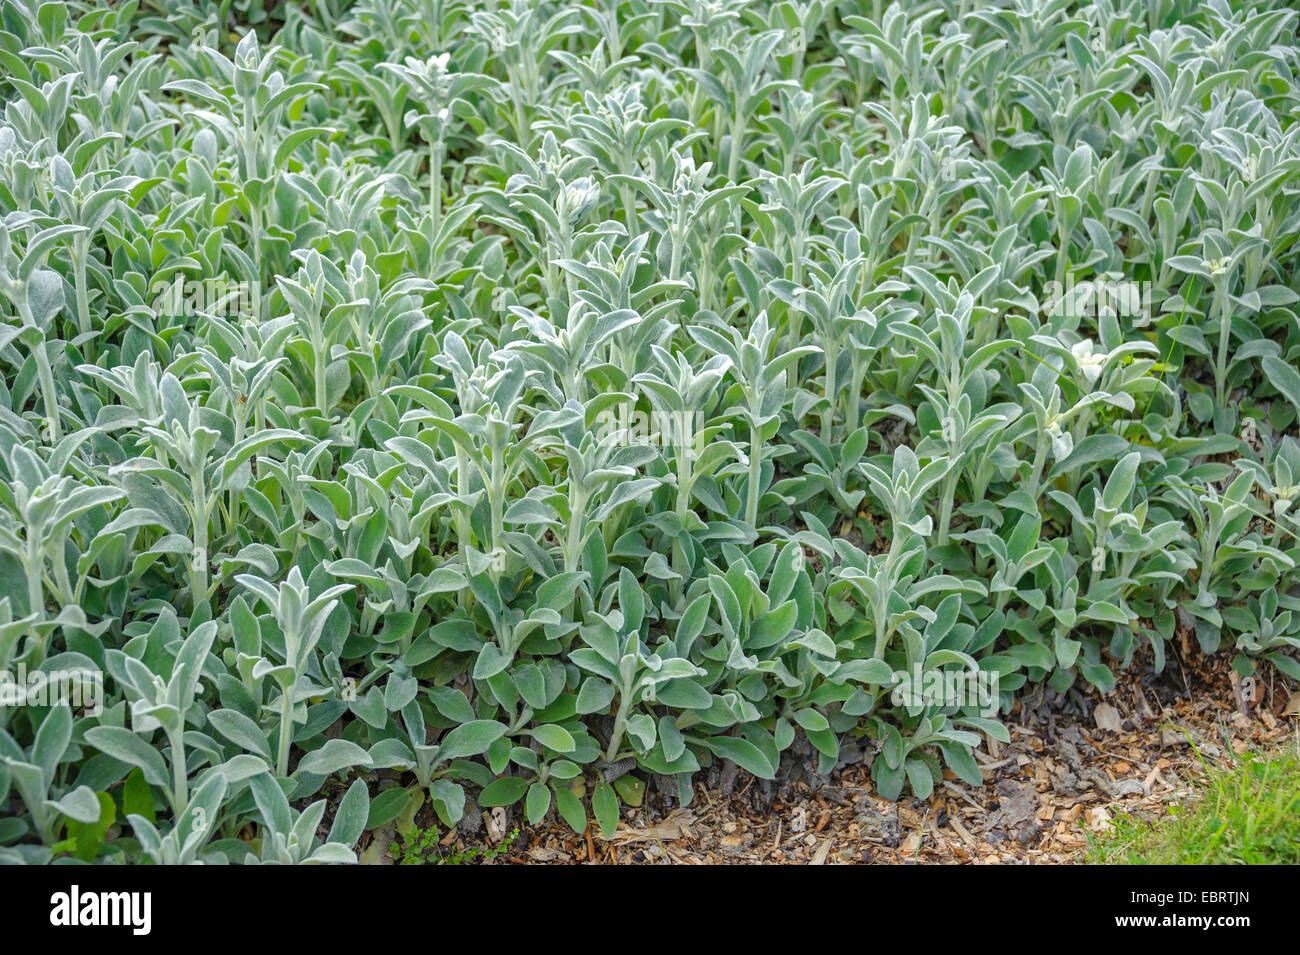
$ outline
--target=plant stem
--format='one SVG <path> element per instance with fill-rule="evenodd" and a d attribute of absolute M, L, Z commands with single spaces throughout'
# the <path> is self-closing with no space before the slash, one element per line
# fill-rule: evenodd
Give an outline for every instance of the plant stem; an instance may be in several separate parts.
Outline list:
<path fill-rule="evenodd" d="M 87 260 L 89 253 L 89 236 L 84 234 L 78 236 L 74 241 L 73 253 L 74 263 L 76 305 L 79 330 L 82 336 L 92 331 L 88 302 L 87 271 Z"/>
<path fill-rule="evenodd" d="M 1230 302 L 1227 293 L 1226 276 L 1216 287 L 1216 301 L 1220 314 L 1220 336 L 1218 345 L 1215 370 L 1216 378 L 1216 403 L 1218 408 L 1225 408 L 1228 347 L 1231 336 L 1231 315 Z"/>
<path fill-rule="evenodd" d="M 28 540 L 27 585 L 28 593 L 28 613 L 37 613 L 42 620 L 45 615 L 44 594 L 42 580 L 43 557 L 41 553 L 39 540 Z"/>
<path fill-rule="evenodd" d="M 52 370 L 46 350 L 46 342 L 43 336 L 41 342 L 32 349 L 34 362 L 36 366 L 39 385 L 42 395 L 51 443 L 56 443 L 60 438 L 60 423 L 57 399 Z M 22 301 L 19 306 L 20 319 L 25 326 L 36 327 L 34 316 L 27 301 Z"/>
<path fill-rule="evenodd" d="M 564 549 L 565 572 L 577 571 L 580 555 L 580 547 L 585 521 L 583 514 L 586 506 L 585 498 L 581 493 L 574 492 L 570 499 L 569 528 Z"/>
<path fill-rule="evenodd" d="M 739 102 L 732 123 L 730 150 L 728 160 L 728 179 L 730 184 L 734 185 L 738 183 L 741 153 L 741 134 L 743 127 L 743 119 Z"/>
<path fill-rule="evenodd" d="M 941 491 L 939 527 L 936 542 L 940 547 L 947 543 L 953 508 L 956 485 L 959 475 L 955 468 L 944 477 Z"/>
<path fill-rule="evenodd" d="M 188 780 L 187 763 L 184 746 L 183 737 L 184 728 L 183 723 L 177 733 L 168 733 L 169 741 L 172 750 L 171 757 L 173 773 L 173 814 L 177 818 L 183 813 L 188 804 Z"/>
<path fill-rule="evenodd" d="M 761 490 L 760 486 L 762 462 L 762 443 L 761 428 L 756 414 L 752 414 L 750 421 L 750 445 L 748 483 L 746 509 L 746 521 L 750 527 L 756 528 Z"/>
<path fill-rule="evenodd" d="M 606 762 L 612 762 L 616 757 L 624 735 L 626 726 L 627 714 L 631 701 L 632 692 L 622 692 L 620 696 L 620 702 L 617 710 L 609 744 L 604 757 Z"/>
<path fill-rule="evenodd" d="M 193 609 L 197 610 L 201 603 L 206 603 L 208 586 L 208 504 L 205 484 L 201 470 L 196 470 L 191 478 L 193 539 L 194 547 L 191 555 L 190 576 Z"/>
<path fill-rule="evenodd" d="M 442 185 L 442 140 L 439 135 L 430 142 L 430 214 L 432 226 L 430 240 L 432 245 L 436 240 L 440 225 L 441 213 Z"/>
<path fill-rule="evenodd" d="M 1058 286 L 1063 287 L 1065 282 L 1068 266 L 1069 244 L 1069 234 L 1062 219 L 1058 231 L 1058 252 L 1056 264 L 1055 277 Z"/>
<path fill-rule="evenodd" d="M 322 343 L 315 351 L 314 376 L 314 395 L 315 405 L 323 415 L 328 415 L 327 402 L 327 367 L 326 350 L 328 346 Z"/>
<path fill-rule="evenodd" d="M 639 233 L 639 224 L 636 210 L 635 195 L 631 187 L 623 183 L 620 189 L 628 237 L 629 241 L 637 237 Z"/>
<path fill-rule="evenodd" d="M 839 349 L 832 336 L 825 336 L 822 343 L 825 359 L 824 393 L 827 404 L 821 415 L 821 440 L 829 446 L 832 441 L 833 417 L 839 389 L 837 378 L 837 369 Z"/>
<path fill-rule="evenodd" d="M 296 674 L 294 681 L 287 687 L 282 687 L 281 714 L 281 719 L 276 768 L 278 777 L 286 777 L 288 773 L 288 766 L 293 734 L 293 688 L 296 684 Z"/>

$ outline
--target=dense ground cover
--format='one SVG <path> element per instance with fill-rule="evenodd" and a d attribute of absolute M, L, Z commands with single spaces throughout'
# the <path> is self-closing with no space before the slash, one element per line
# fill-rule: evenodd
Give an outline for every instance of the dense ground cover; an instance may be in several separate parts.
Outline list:
<path fill-rule="evenodd" d="M 975 748 L 1008 735 L 998 716 L 1025 683 L 1107 689 L 1140 649 L 1161 667 L 1169 641 L 1190 637 L 1250 679 L 1260 667 L 1300 678 L 1299 493 L 1297 14 L 1280 2 L 683 2 L 126 0 L 113 4 L 12 2 L 0 6 L 0 366 L 0 669 L 10 676 L 0 712 L 0 860 L 349 861 L 363 832 L 431 806 L 444 825 L 496 805 L 609 834 L 652 777 L 689 803 L 695 773 L 720 759 L 768 779 L 800 736 L 829 770 L 846 742 L 865 749 L 878 793 L 927 797 L 945 774 L 979 785 Z"/>

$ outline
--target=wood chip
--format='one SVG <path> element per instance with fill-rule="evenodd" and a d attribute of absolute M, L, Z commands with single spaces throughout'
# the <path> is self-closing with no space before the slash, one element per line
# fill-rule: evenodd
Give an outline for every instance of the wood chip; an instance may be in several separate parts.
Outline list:
<path fill-rule="evenodd" d="M 820 846 L 809 864 L 818 866 L 824 865 L 828 856 L 832 842 L 832 837 L 827 837 Z"/>
<path fill-rule="evenodd" d="M 963 826 L 955 814 L 949 816 L 949 824 L 967 845 L 973 846 L 977 845 L 976 841 L 969 831 Z"/>
<path fill-rule="evenodd" d="M 1097 729 L 1117 733 L 1123 733 L 1123 723 L 1119 713 L 1113 706 L 1103 701 L 1097 704 L 1092 713 Z"/>
<path fill-rule="evenodd" d="M 649 841 L 675 841 L 683 837 L 682 823 L 674 820 L 677 813 L 673 813 L 660 824 L 655 826 L 642 829 L 636 829 L 628 827 L 620 827 L 611 841 L 621 844 Z"/>

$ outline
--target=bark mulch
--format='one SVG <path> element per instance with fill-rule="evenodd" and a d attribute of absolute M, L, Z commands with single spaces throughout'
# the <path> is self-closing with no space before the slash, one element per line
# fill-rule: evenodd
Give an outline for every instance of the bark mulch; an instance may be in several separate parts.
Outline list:
<path fill-rule="evenodd" d="M 947 777 L 926 802 L 906 798 L 894 804 L 876 796 L 870 777 L 871 750 L 846 749 L 840 766 L 827 778 L 815 775 L 812 759 L 783 759 L 783 776 L 768 783 L 721 765 L 699 776 L 693 801 L 682 807 L 653 779 L 641 807 L 625 808 L 617 834 L 605 841 L 594 825 L 578 836 L 560 821 L 531 827 L 499 810 L 443 835 L 447 852 L 499 845 L 503 834 L 518 825 L 521 834 L 488 864 L 1064 864 L 1082 862 L 1089 832 L 1101 833 L 1121 814 L 1155 817 L 1191 793 L 1191 784 L 1207 765 L 1222 764 L 1249 750 L 1278 745 L 1300 728 L 1300 694 L 1279 677 L 1270 681 L 1240 681 L 1223 657 L 1196 657 L 1194 666 L 1172 660 L 1162 675 L 1137 663 L 1105 697 L 1073 688 L 1062 696 L 1042 689 L 1021 697 L 1009 718 L 1010 744 L 993 743 L 978 755 L 987 782 L 978 788 Z"/>

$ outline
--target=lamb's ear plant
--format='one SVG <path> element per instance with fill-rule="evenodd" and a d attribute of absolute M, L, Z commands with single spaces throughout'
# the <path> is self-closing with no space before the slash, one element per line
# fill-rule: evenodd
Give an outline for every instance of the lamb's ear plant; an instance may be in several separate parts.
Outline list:
<path fill-rule="evenodd" d="M 467 94 L 480 90 L 494 90 L 498 85 L 491 77 L 448 68 L 450 53 L 441 53 L 422 61 L 408 56 L 403 64 L 381 63 L 379 69 L 388 71 L 405 85 L 406 91 L 421 108 L 407 111 L 402 120 L 406 126 L 417 128 L 428 146 L 429 192 L 428 209 L 431 237 L 436 237 L 440 229 L 443 204 L 443 159 L 453 127 L 472 106 L 465 98 Z M 389 134 L 395 136 L 393 123 Z M 381 97 L 390 91 L 382 90 Z M 397 148 L 394 138 L 394 153 Z"/>
<path fill-rule="evenodd" d="M 537 449 L 557 442 L 561 432 L 584 417 L 578 401 L 568 400 L 561 407 L 541 409 L 524 421 L 524 389 L 527 373 L 522 357 L 503 350 L 477 365 L 456 335 L 448 334 L 454 372 L 464 398 L 474 400 L 473 409 L 451 419 L 432 413 L 420 415 L 430 439 L 441 439 L 454 448 L 456 503 L 456 535 L 470 578 L 489 571 L 494 583 L 501 569 L 490 565 L 494 555 L 507 554 L 505 527 L 509 495 L 513 486 L 533 462 Z M 417 438 L 398 436 L 388 443 L 395 454 L 417 467 L 431 472 L 436 469 L 426 445 Z M 486 508 L 486 527 L 475 529 L 470 510 L 481 497 Z M 438 407 L 437 399 L 426 402 L 427 406 Z"/>
<path fill-rule="evenodd" d="M 856 360 L 859 342 L 872 334 L 868 328 L 874 318 L 869 312 L 857 309 L 851 296 L 865 262 L 859 257 L 846 261 L 832 250 L 826 271 L 815 268 L 811 274 L 813 288 L 799 288 L 792 280 L 780 279 L 769 284 L 774 295 L 790 308 L 789 318 L 795 328 L 800 325 L 805 312 L 811 317 L 815 341 L 820 345 L 824 356 L 820 436 L 823 444 L 834 445 L 836 437 L 835 418 L 842 413 L 847 428 L 855 431 L 859 419 L 860 389 L 850 383 L 862 380 L 862 364 Z M 846 401 L 841 397 L 846 376 L 854 393 L 852 400 Z M 791 341 L 797 341 L 799 336 L 791 335 Z"/>
<path fill-rule="evenodd" d="M 4 790 L 12 786 L 26 808 L 31 829 L 45 847 L 53 846 L 69 820 L 89 825 L 99 822 L 103 808 L 96 793 L 84 785 L 65 791 L 58 783 L 61 767 L 73 741 L 74 718 L 70 706 L 57 705 L 50 708 L 36 727 L 33 742 L 29 750 L 24 751 L 5 730 L 0 730 L 0 764 L 4 769 Z M 28 824 L 20 820 L 19 831 L 26 829 Z"/>
<path fill-rule="evenodd" d="M 1293 657 L 1286 652 L 1300 645 L 1300 623 L 1297 619 L 1295 598 L 1280 594 L 1274 587 L 1248 599 L 1246 606 L 1226 608 L 1223 614 L 1225 624 L 1237 634 L 1236 648 L 1238 652 L 1234 660 L 1234 667 L 1245 675 L 1253 675 L 1257 670 L 1259 658 L 1265 659 L 1279 671 L 1294 679 L 1300 671 Z"/>
<path fill-rule="evenodd" d="M 853 590 L 864 600 L 872 627 L 871 658 L 882 659 L 897 628 L 911 618 L 925 615 L 909 599 L 960 581 L 942 576 L 916 581 L 917 574 L 908 570 L 919 555 L 914 548 L 933 532 L 932 515 L 920 513 L 925 494 L 951 471 L 952 463 L 945 457 L 938 457 L 921 466 L 914 452 L 905 445 L 894 451 L 889 472 L 869 461 L 858 465 L 867 480 L 872 494 L 883 506 L 891 521 L 890 545 L 888 551 L 838 568 L 834 584 L 827 591 L 829 597 L 842 590 Z M 984 584 L 974 584 L 982 591 Z"/>
<path fill-rule="evenodd" d="M 1228 380 L 1231 362 L 1232 320 L 1237 307 L 1233 294 L 1239 266 L 1263 241 L 1258 238 L 1246 238 L 1236 243 L 1217 229 L 1207 229 L 1201 233 L 1201 248 L 1199 253 L 1174 256 L 1168 263 L 1175 269 L 1201 281 L 1212 292 L 1210 300 L 1206 302 L 1205 329 L 1216 341 L 1214 355 L 1215 407 L 1221 409 L 1226 407 Z"/>
<path fill-rule="evenodd" d="M 571 400 L 583 405 L 588 397 L 593 372 L 598 371 L 609 342 L 621 332 L 640 322 L 640 315 L 629 309 L 602 313 L 581 302 L 570 304 L 564 324 L 558 327 L 532 310 L 516 306 L 510 307 L 518 322 L 516 329 L 524 333 L 505 347 L 524 355 L 524 366 L 540 377 L 551 379 L 546 388 L 557 405 Z"/>
<path fill-rule="evenodd" d="M 138 813 L 129 814 L 127 819 L 139 844 L 141 853 L 156 865 L 175 865 L 216 864 L 241 860 L 237 857 L 231 858 L 219 851 L 209 849 L 221 806 L 228 788 L 227 780 L 220 772 L 209 774 L 207 779 L 196 791 L 193 799 L 183 811 L 176 814 L 174 825 L 164 832 L 160 830 L 155 820 Z"/>
<path fill-rule="evenodd" d="M 203 734 L 187 728 L 188 722 L 196 721 L 202 705 L 197 702 L 200 685 L 217 632 L 217 624 L 210 620 L 196 626 L 182 641 L 175 614 L 163 613 L 149 632 L 134 638 L 124 649 L 105 652 L 106 669 L 122 690 L 129 705 L 129 726 L 104 724 L 85 731 L 86 742 L 124 764 L 141 769 L 148 784 L 164 789 L 173 812 L 179 816 L 190 802 L 190 775 L 192 766 L 217 751 L 214 742 Z M 167 742 L 166 757 L 146 742 L 158 733 Z M 151 669 L 151 665 L 169 670 L 167 678 Z"/>
<path fill-rule="evenodd" d="M 336 400 L 346 388 L 351 369 L 346 359 L 335 359 L 335 353 L 342 350 L 349 331 L 348 324 L 351 314 L 362 305 L 347 293 L 341 271 L 317 253 L 308 255 L 295 278 L 277 278 L 279 288 L 297 328 L 304 352 L 316 410 L 328 417 Z"/>
<path fill-rule="evenodd" d="M 1300 442 L 1289 436 L 1284 436 L 1273 451 L 1271 466 L 1266 466 L 1249 462 L 1261 487 L 1265 488 L 1268 498 L 1272 526 L 1271 543 L 1276 547 L 1289 551 L 1294 549 L 1300 529 L 1300 471 Z"/>
<path fill-rule="evenodd" d="M 671 481 L 674 488 L 672 513 L 659 516 L 671 550 L 673 572 L 684 577 L 694 559 L 695 548 L 692 533 L 703 528 L 703 523 L 693 508 L 701 481 L 724 468 L 740 456 L 732 443 L 721 436 L 730 426 L 707 417 L 716 401 L 713 394 L 731 363 L 725 354 L 716 354 L 699 364 L 693 364 L 683 355 L 675 357 L 659 346 L 651 346 L 655 369 L 638 374 L 633 381 L 667 434 L 662 448 L 671 452 Z M 675 581 L 673 590 L 680 591 L 680 581 Z"/>
<path fill-rule="evenodd" d="M 604 696 L 612 686 L 612 700 L 616 708 L 613 725 L 603 753 L 606 763 L 617 761 L 630 743 L 631 753 L 648 751 L 653 746 L 656 735 L 652 718 L 637 709 L 639 703 L 655 699 L 655 689 L 659 684 L 704 674 L 704 670 L 680 656 L 664 657 L 644 649 L 640 633 L 644 623 L 645 597 L 636 581 L 625 568 L 618 581 L 618 608 L 606 614 L 594 614 L 578 633 L 586 647 L 573 651 L 573 659 L 580 668 L 600 679 L 584 684 L 584 694 Z"/>
<path fill-rule="evenodd" d="M 1258 516 L 1254 506 L 1255 474 L 1243 469 L 1221 492 L 1212 487 L 1202 490 L 1188 484 L 1174 484 L 1165 491 L 1169 498 L 1182 504 L 1194 528 L 1197 542 L 1197 577 L 1195 594 L 1182 605 L 1198 619 L 1196 632 L 1207 652 L 1218 650 L 1222 617 L 1217 608 L 1223 597 L 1240 593 L 1240 586 L 1230 589 L 1229 580 L 1239 580 L 1247 572 L 1252 576 L 1245 586 L 1257 590 L 1282 572 L 1295 566 L 1291 556 L 1261 541 L 1259 533 L 1249 531 Z"/>
<path fill-rule="evenodd" d="M 6 329 L 5 342 L 20 341 L 29 352 L 36 371 L 35 385 L 44 409 L 44 426 L 49 444 L 57 443 L 62 433 L 61 414 L 49 346 L 57 339 L 53 320 L 66 305 L 63 277 L 59 273 L 46 267 L 49 257 L 62 241 L 78 236 L 87 231 L 84 226 L 65 223 L 31 231 L 20 253 L 14 249 L 14 237 L 5 223 L 0 223 L 0 291 L 16 315 L 17 324 Z M 31 220 L 29 226 L 37 225 L 40 220 Z"/>
<path fill-rule="evenodd" d="M 748 428 L 747 477 L 744 518 L 750 528 L 757 528 L 760 499 L 763 491 L 764 457 L 776 450 L 770 444 L 787 398 L 786 378 L 788 369 L 805 357 L 819 353 L 818 346 L 808 345 L 777 352 L 778 330 L 769 324 L 766 313 L 762 312 L 755 319 L 746 336 L 731 328 L 729 337 L 712 328 L 695 324 L 687 330 L 693 337 L 716 355 L 726 358 L 730 373 L 738 381 L 739 391 L 734 413 Z"/>
<path fill-rule="evenodd" d="M 1183 634 L 1282 692 L 1296 667 L 1300 481 L 1296 245 L 1295 12 L 1283 3 L 975 6 L 874 3 L 859 11 L 815 0 L 684 0 L 593 6 L 443 2 L 111 4 L 3 4 L 0 16 L 0 672 L 98 674 L 106 697 L 98 712 L 43 705 L 15 679 L 0 715 L 0 861 L 349 863 L 365 830 L 416 832 L 429 806 L 443 828 L 498 808 L 530 827 L 552 815 L 594 838 L 614 836 L 626 806 L 693 797 L 702 771 L 726 762 L 766 779 L 806 753 L 831 772 L 845 743 L 865 747 L 878 794 L 930 798 L 938 784 L 981 785 L 979 747 L 1007 735 L 996 715 L 1021 692 L 1109 691 L 1132 665 L 1161 668 Z M 917 679 L 981 681 L 984 703 L 913 691 Z"/>
<path fill-rule="evenodd" d="M 289 429 L 265 428 L 235 443 L 230 419 L 223 420 L 187 393 L 179 380 L 169 373 L 160 378 L 159 393 L 162 415 L 158 425 L 141 429 L 155 457 L 142 455 L 116 466 L 112 473 L 139 502 L 158 502 L 158 523 L 177 535 L 187 535 L 193 544 L 188 555 L 181 555 L 187 570 L 191 606 L 198 612 L 211 598 L 212 527 L 223 492 L 248 486 L 251 476 L 251 459 L 262 450 L 279 442 L 298 442 L 302 436 Z"/>
<path fill-rule="evenodd" d="M 414 785 L 408 789 L 408 805 L 418 807 L 428 801 L 445 825 L 455 825 L 466 813 L 467 794 L 462 782 L 471 781 L 482 787 L 490 781 L 491 775 L 483 765 L 469 761 L 485 752 L 509 730 L 506 725 L 496 720 L 479 718 L 463 693 L 447 687 L 429 694 L 432 706 L 442 722 L 455 723 L 434 743 L 428 742 L 428 725 L 423 707 L 415 700 L 406 703 L 398 714 L 400 733 L 377 740 L 368 753 L 376 768 L 401 768 L 413 773 Z"/>
<path fill-rule="evenodd" d="M 276 777 L 288 777 L 295 723 L 304 722 L 299 717 L 304 701 L 320 691 L 312 679 L 318 645 L 328 617 L 336 609 L 338 596 L 352 590 L 351 585 L 343 583 L 333 585 L 314 594 L 305 582 L 299 569 L 295 566 L 284 581 L 277 586 L 255 575 L 238 574 L 235 581 L 257 598 L 270 612 L 278 628 L 281 645 L 271 657 L 263 657 L 253 665 L 253 678 L 269 676 L 279 689 L 279 700 L 271 705 L 279 718 L 274 767 Z"/>
<path fill-rule="evenodd" d="M 589 585 L 594 592 L 604 581 L 596 578 L 598 572 L 587 550 L 594 543 L 603 551 L 605 546 L 601 531 L 618 509 L 650 493 L 660 485 L 660 478 L 638 476 L 637 466 L 644 466 L 655 453 L 648 445 L 622 446 L 619 440 L 623 435 L 616 424 L 610 423 L 605 435 L 585 434 L 579 447 L 564 445 L 568 484 L 562 496 L 557 490 L 554 510 L 547 514 L 545 522 L 563 530 L 561 550 L 563 571 L 567 573 L 577 572 L 582 564 L 589 575 Z"/>
<path fill-rule="evenodd" d="M 706 230 L 718 212 L 731 213 L 736 200 L 746 192 L 745 188 L 737 185 L 710 187 L 709 182 L 715 178 L 713 163 L 697 164 L 691 156 L 673 148 L 668 157 L 665 182 L 661 184 L 645 176 L 611 176 L 610 181 L 620 185 L 630 184 L 645 195 L 651 207 L 643 220 L 659 237 L 657 256 L 668 282 L 688 281 L 699 293 L 711 271 L 706 269 L 687 271 L 689 253 L 696 252 L 703 258 L 708 237 Z"/>
<path fill-rule="evenodd" d="M 26 610 L 30 624 L 22 658 L 35 667 L 45 661 L 51 631 L 66 626 L 77 626 L 91 633 L 104 632 L 104 624 L 88 622 L 80 602 L 86 588 L 87 573 L 75 574 L 69 567 L 68 552 L 77 548 L 82 529 L 77 526 L 79 519 L 124 497 L 122 489 L 80 482 L 70 475 L 55 473 L 47 462 L 23 445 L 15 445 L 2 454 L 8 479 L 0 497 L 12 515 L 14 527 L 0 528 L 0 551 L 11 557 L 25 582 Z M 48 612 L 47 590 L 52 590 L 61 609 L 54 617 Z M 94 548 L 96 540 L 81 538 L 82 547 Z"/>
<path fill-rule="evenodd" d="M 609 360 L 625 377 L 630 378 L 644 367 L 644 355 L 650 344 L 662 345 L 673 330 L 668 317 L 682 300 L 674 297 L 685 284 L 661 279 L 645 284 L 637 283 L 637 275 L 646 258 L 649 235 L 643 232 L 632 239 L 616 255 L 610 243 L 598 242 L 588 250 L 584 261 L 561 260 L 558 265 L 579 280 L 576 290 L 577 298 L 603 314 L 633 312 L 637 319 L 615 333 L 609 348 Z"/>
<path fill-rule="evenodd" d="M 77 324 L 82 336 L 94 331 L 91 324 L 89 274 L 91 270 L 90 247 L 95 235 L 104 229 L 114 215 L 119 202 L 133 195 L 142 181 L 133 176 L 119 176 L 105 180 L 95 168 L 84 171 L 80 176 L 64 156 L 56 154 L 51 161 L 51 182 L 54 200 L 52 209 L 63 222 L 80 228 L 73 239 L 70 250 Z"/>
<path fill-rule="evenodd" d="M 260 852 L 256 860 L 264 864 L 298 865 L 303 864 L 356 863 L 357 859 L 352 847 L 359 835 L 357 819 L 365 820 L 365 810 L 359 806 L 356 798 L 350 799 L 352 789 L 340 805 L 339 811 L 344 814 L 341 824 L 337 816 L 327 839 L 319 843 L 317 833 L 327 808 L 327 800 L 318 800 L 299 812 L 293 809 L 278 781 L 269 772 L 254 776 L 249 785 L 263 822 Z"/>
<path fill-rule="evenodd" d="M 164 84 L 160 92 L 179 94 L 200 105 L 194 112 L 199 122 L 225 141 L 231 151 L 238 186 L 237 201 L 243 214 L 250 261 L 260 286 L 264 275 L 263 250 L 280 242 L 278 235 L 268 244 L 276 179 L 287 170 L 292 156 L 305 142 L 332 132 L 327 126 L 291 125 L 293 118 L 301 115 L 305 100 L 322 86 L 299 74 L 295 75 L 276 68 L 284 52 L 276 46 L 263 51 L 255 30 L 249 30 L 240 40 L 231 59 L 216 49 L 199 43 L 198 52 L 204 59 L 205 76 L 216 82 L 215 86 L 203 78 L 180 78 Z"/>

